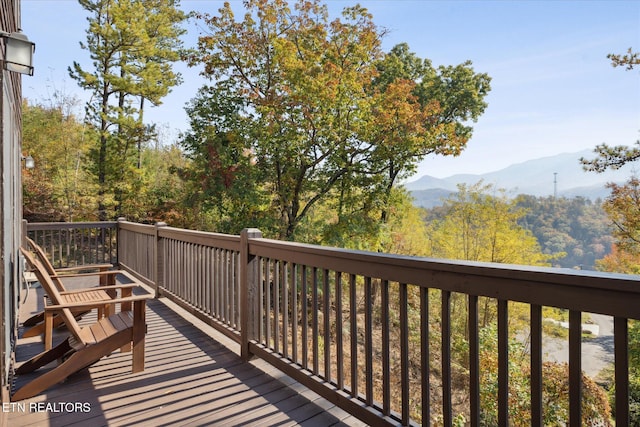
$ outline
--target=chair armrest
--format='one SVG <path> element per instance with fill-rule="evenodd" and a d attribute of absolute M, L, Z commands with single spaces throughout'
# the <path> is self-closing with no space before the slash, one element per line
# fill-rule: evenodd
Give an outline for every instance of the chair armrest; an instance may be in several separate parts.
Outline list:
<path fill-rule="evenodd" d="M 153 298 L 153 295 L 149 294 L 147 295 L 141 295 L 123 298 L 118 298 L 110 300 L 102 301 L 83 302 L 75 303 L 52 305 L 45 306 L 44 309 L 46 311 L 60 311 L 66 309 L 87 309 L 87 310 L 101 307 L 107 304 L 128 303 L 140 301 L 145 301 Z"/>
<path fill-rule="evenodd" d="M 79 277 L 111 276 L 112 275 L 123 274 L 123 270 L 109 270 L 107 271 L 103 271 L 84 273 L 67 274 L 59 275 L 57 274 L 49 277 L 56 278 L 65 279 Z"/>
<path fill-rule="evenodd" d="M 131 283 L 129 284 L 109 285 L 105 285 L 97 287 L 84 288 L 67 291 L 59 291 L 59 295 L 64 295 L 77 294 L 87 292 L 93 292 L 97 290 L 104 291 L 123 289 L 131 289 L 135 288 L 140 287 L 140 283 Z"/>
<path fill-rule="evenodd" d="M 90 264 L 79 266 L 59 268 L 55 269 L 56 273 L 61 273 L 72 272 L 82 270 L 99 270 L 101 271 L 108 270 L 114 267 L 114 265 L 109 263 L 105 263 L 103 264 Z"/>

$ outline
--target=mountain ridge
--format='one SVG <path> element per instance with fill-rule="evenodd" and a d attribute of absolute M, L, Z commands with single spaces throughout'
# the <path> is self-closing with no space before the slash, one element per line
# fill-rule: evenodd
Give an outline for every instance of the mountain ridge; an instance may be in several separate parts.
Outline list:
<path fill-rule="evenodd" d="M 482 174 L 457 174 L 443 178 L 438 178 L 425 175 L 413 181 L 405 183 L 404 186 L 414 197 L 418 206 L 431 207 L 441 204 L 441 199 L 457 191 L 457 184 L 472 185 L 482 180 L 486 184 L 491 184 L 501 189 L 505 189 L 509 195 L 526 194 L 542 197 L 547 196 L 573 197 L 580 196 L 594 200 L 605 197 L 610 193 L 605 184 L 612 182 L 621 183 L 626 181 L 632 173 L 632 167 L 628 165 L 616 171 L 610 171 L 599 173 L 584 171 L 580 162 L 580 158 L 590 158 L 595 156 L 591 150 L 583 150 L 578 152 L 566 153 L 529 160 L 511 165 L 499 170 Z"/>

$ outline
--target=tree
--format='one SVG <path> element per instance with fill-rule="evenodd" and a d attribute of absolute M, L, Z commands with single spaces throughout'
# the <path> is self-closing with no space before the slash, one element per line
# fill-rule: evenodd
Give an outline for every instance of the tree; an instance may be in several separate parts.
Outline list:
<path fill-rule="evenodd" d="M 616 241 L 616 245 L 620 251 L 635 255 L 640 254 L 640 180 L 637 176 L 633 176 L 623 185 L 619 185 L 614 183 L 610 183 L 606 186 L 611 189 L 611 193 L 606 199 L 603 205 L 603 208 L 614 225 L 613 234 Z"/>
<path fill-rule="evenodd" d="M 369 138 L 373 142 L 372 159 L 373 166 L 371 175 L 377 179 L 382 205 L 381 222 L 386 223 L 389 208 L 388 203 L 392 190 L 399 180 L 413 174 L 418 163 L 430 154 L 457 155 L 462 152 L 473 133 L 469 121 L 475 122 L 487 106 L 484 100 L 490 89 L 490 77 L 483 73 L 475 74 L 470 61 L 456 66 L 442 66 L 435 68 L 428 59 L 419 59 L 405 42 L 392 48 L 376 65 L 377 74 L 370 90 L 374 96 L 374 123 L 370 130 Z"/>
<path fill-rule="evenodd" d="M 443 258 L 528 265 L 547 265 L 554 256 L 542 253 L 539 243 L 530 231 L 518 225 L 518 221 L 525 214 L 524 210 L 517 208 L 515 200 L 509 200 L 503 190 L 497 190 L 491 185 L 481 183 L 468 187 L 464 184 L 458 185 L 458 192 L 445 201 L 443 208 L 445 218 L 433 221 L 428 228 L 431 242 L 431 256 Z"/>
<path fill-rule="evenodd" d="M 421 101 L 417 83 L 424 75 L 413 75 L 414 80 L 389 73 L 381 80 L 380 66 L 385 57 L 379 44 L 383 33 L 374 23 L 371 15 L 361 6 L 345 8 L 341 18 L 330 21 L 326 7 L 316 0 L 298 0 L 291 9 L 285 0 L 270 2 L 251 0 L 243 2 L 247 11 L 243 21 L 237 22 L 228 3 L 220 9 L 219 16 L 200 15 L 209 29 L 209 34 L 200 38 L 198 51 L 190 57 L 191 65 L 204 64 L 203 75 L 211 79 L 212 85 L 206 90 L 219 99 L 234 100 L 226 104 L 226 112 L 234 121 L 215 119 L 220 132 L 232 132 L 253 155 L 266 191 L 270 196 L 271 210 L 276 213 L 273 223 L 280 225 L 276 233 L 280 238 L 293 239 L 300 224 L 313 208 L 330 199 L 335 200 L 337 225 L 364 220 L 353 217 L 380 204 L 384 206 L 396 181 L 413 169 L 418 160 L 432 152 L 447 151 L 460 121 L 473 116 L 462 104 L 458 105 L 463 112 L 446 120 L 443 107 L 445 95 Z M 451 82 L 459 77 L 442 71 L 437 79 Z M 376 223 L 386 220 L 387 209 L 382 209 Z M 487 85 L 476 91 L 481 99 L 488 89 Z M 213 109 L 201 105 L 203 118 Z"/>
<path fill-rule="evenodd" d="M 73 113 L 78 100 L 57 91 L 48 105 L 23 102 L 23 148 L 25 155 L 30 155 L 35 159 L 36 167 L 30 170 L 23 170 L 24 181 L 23 190 L 23 216 L 30 221 L 62 221 L 93 220 L 95 208 L 94 188 L 85 171 L 89 146 L 86 129 Z"/>
<path fill-rule="evenodd" d="M 622 145 L 618 146 L 610 146 L 607 144 L 600 144 L 593 150 L 597 157 L 591 160 L 581 158 L 581 162 L 585 170 L 601 173 L 609 169 L 618 169 L 626 164 L 637 160 L 640 156 L 640 141 L 636 141 L 636 147 L 630 147 Z M 630 47 L 625 55 L 615 54 L 610 54 L 607 56 L 611 61 L 613 67 L 625 66 L 627 70 L 633 70 L 635 66 L 640 65 L 640 52 L 635 52 Z"/>
<path fill-rule="evenodd" d="M 234 116 L 236 109 L 233 98 L 228 98 L 217 92 L 215 88 L 203 88 L 187 108 L 190 119 L 190 130 L 182 135 L 180 143 L 191 162 L 179 172 L 189 187 L 186 204 L 199 212 L 199 216 L 216 218 L 205 226 L 213 231 L 236 234 L 248 226 L 257 227 L 267 234 L 273 232 L 274 227 L 269 214 L 269 196 L 264 189 L 262 172 L 255 164 L 255 158 L 252 150 L 240 133 L 227 122 L 239 123 L 242 119 Z"/>
<path fill-rule="evenodd" d="M 581 197 L 568 198 L 562 197 L 537 197 L 529 195 L 519 195 L 517 199 L 517 206 L 525 210 L 525 215 L 519 220 L 519 224 L 532 232 L 539 242 L 544 253 L 565 255 L 553 261 L 555 266 L 567 268 L 594 269 L 597 259 L 602 258 L 609 250 L 613 242 L 611 231 L 610 221 L 601 205 L 601 201 L 592 202 L 591 200 Z"/>
<path fill-rule="evenodd" d="M 637 275 L 640 274 L 640 254 L 634 254 L 618 249 L 617 245 L 614 244 L 610 253 L 603 258 L 597 261 L 596 265 L 598 270 L 603 271 Z"/>
<path fill-rule="evenodd" d="M 616 239 L 617 253 L 628 261 L 640 252 L 640 223 L 637 216 L 640 211 L 640 181 L 637 176 L 633 176 L 623 185 L 618 185 L 614 183 L 607 184 L 612 192 L 605 201 L 604 208 L 614 225 L 614 235 Z M 608 169 L 618 169 L 626 164 L 637 161 L 640 157 L 640 141 L 636 141 L 635 146 L 631 147 L 621 145 L 612 147 L 606 144 L 599 145 L 595 148 L 596 158 L 591 160 L 581 159 L 584 169 L 588 171 L 603 172 Z M 627 70 L 633 70 L 640 62 L 639 54 L 630 48 L 626 55 L 608 55 L 614 67 L 621 66 L 626 66 Z M 624 256 L 623 252 L 628 252 L 631 256 Z"/>
<path fill-rule="evenodd" d="M 640 65 L 640 52 L 634 52 L 632 48 L 629 48 L 626 54 L 622 55 L 618 54 L 610 54 L 606 56 L 612 61 L 612 67 L 625 66 L 627 70 L 632 70 L 635 66 Z"/>
<path fill-rule="evenodd" d="M 199 52 L 191 57 L 191 64 L 204 63 L 204 75 L 214 80 L 218 96 L 239 100 L 234 117 L 241 119 L 234 129 L 246 126 L 238 133 L 257 160 L 256 167 L 262 171 L 280 224 L 279 237 L 291 240 L 300 221 L 318 201 L 322 199 L 348 170 L 363 159 L 367 146 L 358 140 L 357 131 L 366 121 L 365 85 L 370 81 L 373 61 L 380 56 L 379 32 L 364 9 L 357 7 L 344 10 L 343 20 L 329 21 L 326 7 L 315 1 L 298 1 L 292 11 L 286 1 L 245 1 L 247 12 L 242 22 L 237 22 L 228 3 L 220 9 L 218 17 L 201 16 L 210 30 L 210 35 L 199 38 Z"/>
<path fill-rule="evenodd" d="M 81 48 L 89 50 L 93 64 L 93 70 L 85 70 L 77 61 L 69 69 L 70 76 L 75 79 L 82 88 L 92 92 L 92 99 L 87 105 L 87 119 L 98 129 L 98 143 L 93 152 L 98 189 L 99 205 L 99 219 L 107 219 L 107 209 L 111 204 L 115 209 L 115 216 L 123 213 L 122 203 L 126 200 L 126 194 L 135 192 L 137 179 L 134 170 L 137 163 L 136 149 L 140 150 L 142 142 L 149 139 L 149 128 L 142 126 L 142 117 L 145 99 L 158 106 L 171 88 L 180 82 L 180 76 L 172 71 L 171 64 L 179 59 L 180 37 L 184 32 L 179 26 L 186 16 L 178 7 L 178 0 L 127 0 L 123 1 L 101 0 L 79 0 L 82 7 L 90 13 L 86 44 L 81 42 Z"/>

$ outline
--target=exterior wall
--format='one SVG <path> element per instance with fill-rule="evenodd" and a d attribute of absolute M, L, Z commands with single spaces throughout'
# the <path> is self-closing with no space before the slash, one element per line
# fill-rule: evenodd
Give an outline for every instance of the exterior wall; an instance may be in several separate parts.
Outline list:
<path fill-rule="evenodd" d="M 21 109 L 22 96 L 21 75 L 0 69 L 0 202 L 2 207 L 0 211 L 0 280 L 2 284 L 0 295 L 0 315 L 2 323 L 0 329 L 0 398 L 3 403 L 9 401 L 11 373 L 11 364 L 17 331 L 17 314 L 20 286 L 20 269 L 18 251 L 21 235 Z M 20 0 L 0 0 L 0 32 L 15 32 L 20 26 Z M 4 424 L 4 414 L 0 413 L 0 423 Z"/>

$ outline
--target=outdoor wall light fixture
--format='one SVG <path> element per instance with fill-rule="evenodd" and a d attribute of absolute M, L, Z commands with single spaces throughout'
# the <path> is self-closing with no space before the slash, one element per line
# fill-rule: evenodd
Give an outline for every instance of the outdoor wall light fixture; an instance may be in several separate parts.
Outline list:
<path fill-rule="evenodd" d="M 27 169 L 33 169 L 35 166 L 35 162 L 32 156 L 28 155 L 29 156 L 22 156 L 22 158 L 21 158 L 24 162 L 26 170 Z"/>
<path fill-rule="evenodd" d="M 29 41 L 26 35 L 19 31 L 10 33 L 0 32 L 0 36 L 3 40 L 4 50 L 2 60 L 4 69 L 10 71 L 16 72 L 33 76 L 34 71 L 33 64 L 33 54 L 35 50 L 35 43 Z"/>

